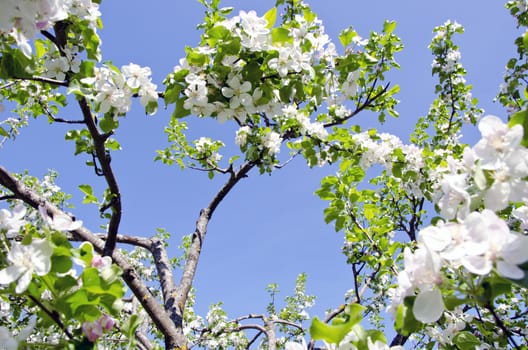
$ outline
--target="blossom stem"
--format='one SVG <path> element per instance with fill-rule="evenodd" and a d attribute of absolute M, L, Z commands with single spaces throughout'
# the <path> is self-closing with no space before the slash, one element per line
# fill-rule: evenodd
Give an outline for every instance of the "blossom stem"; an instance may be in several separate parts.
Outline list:
<path fill-rule="evenodd" d="M 509 341 L 512 345 L 514 348 L 519 350 L 521 349 L 518 344 L 517 344 L 510 331 L 508 330 L 503 322 L 497 314 L 492 304 L 488 302 L 485 306 L 490 312 L 492 315 L 497 325 L 503 332 L 507 337 Z"/>
<path fill-rule="evenodd" d="M 63 322 L 61 321 L 60 316 L 56 311 L 52 311 L 50 310 L 45 306 L 36 298 L 30 294 L 27 296 L 41 309 L 53 320 L 66 335 L 70 340 L 73 340 L 73 336 L 68 330 L 65 326 Z"/>

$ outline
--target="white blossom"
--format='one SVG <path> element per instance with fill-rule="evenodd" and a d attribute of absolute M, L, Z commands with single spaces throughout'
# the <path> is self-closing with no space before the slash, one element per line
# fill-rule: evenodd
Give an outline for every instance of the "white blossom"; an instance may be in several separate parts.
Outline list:
<path fill-rule="evenodd" d="M 240 106 L 244 106 L 245 107 L 250 106 L 253 102 L 252 97 L 249 93 L 251 90 L 251 83 L 248 81 L 241 82 L 240 77 L 241 76 L 235 75 L 227 81 L 228 86 L 222 87 L 222 95 L 229 99 L 229 105 L 231 109 L 235 109 Z"/>
<path fill-rule="evenodd" d="M 46 208 L 43 206 L 39 206 L 39 212 L 41 216 L 44 220 L 52 229 L 60 231 L 73 231 L 78 229 L 82 227 L 83 222 L 80 220 L 76 220 L 74 221 L 71 217 L 67 215 L 62 213 L 58 213 L 52 216 L 48 215 Z"/>
<path fill-rule="evenodd" d="M 282 141 L 282 139 L 279 134 L 273 131 L 271 131 L 267 133 L 262 137 L 261 136 L 261 141 L 265 148 L 268 149 L 271 154 L 276 154 L 280 152 L 280 148 Z"/>
<path fill-rule="evenodd" d="M 12 211 L 5 209 L 0 209 L 0 229 L 6 230 L 6 237 L 11 238 L 15 237 L 19 232 L 21 227 L 26 224 L 26 221 L 23 219 L 26 213 L 26 209 L 23 205 L 19 204 L 14 207 Z"/>
<path fill-rule="evenodd" d="M 524 276 L 524 271 L 517 266 L 518 265 L 528 261 L 528 237 L 521 235 L 511 233 L 506 223 L 488 208 L 480 212 L 473 212 L 465 219 L 464 224 L 468 231 L 468 239 L 464 244 L 464 249 L 466 254 L 461 260 L 462 265 L 471 272 L 476 274 L 483 275 L 488 274 L 495 264 L 499 274 L 508 278 L 519 279 Z"/>
<path fill-rule="evenodd" d="M 6 268 L 0 271 L 0 284 L 7 285 L 14 281 L 18 282 L 14 292 L 21 293 L 27 289 L 31 281 L 33 273 L 39 276 L 44 276 L 50 271 L 51 265 L 51 257 L 53 249 L 46 239 L 34 239 L 30 245 L 23 245 L 18 242 L 12 242 L 11 248 L 7 255 L 7 260 L 10 265 Z"/>
<path fill-rule="evenodd" d="M 249 126 L 242 126 L 236 133 L 235 143 L 240 146 L 243 147 L 247 142 L 247 137 L 250 132 L 250 130 Z"/>

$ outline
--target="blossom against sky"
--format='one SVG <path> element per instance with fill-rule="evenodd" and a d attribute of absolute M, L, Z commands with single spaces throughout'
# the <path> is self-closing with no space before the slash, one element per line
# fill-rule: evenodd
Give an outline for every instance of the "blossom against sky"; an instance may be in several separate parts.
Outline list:
<path fill-rule="evenodd" d="M 308 275 L 307 292 L 319 295 L 314 312 L 320 315 L 326 310 L 341 303 L 345 292 L 352 287 L 352 280 L 333 278 L 348 274 L 344 256 L 340 254 L 343 237 L 324 224 L 322 212 L 326 204 L 313 195 L 321 177 L 334 172 L 332 168 L 308 170 L 300 158 L 269 177 L 251 173 L 221 205 L 212 221 L 198 271 L 197 284 L 197 308 L 203 312 L 211 303 L 223 300 L 228 313 L 234 317 L 245 313 L 262 311 L 268 301 L 265 290 L 267 284 L 277 282 L 284 294 L 292 290 L 296 274 L 305 271 Z M 514 53 L 513 44 L 515 24 L 501 2 L 461 1 L 450 0 L 437 3 L 433 12 L 428 3 L 415 0 L 403 2 L 379 1 L 350 2 L 346 0 L 322 1 L 308 1 L 324 23 L 331 39 L 338 45 L 338 31 L 351 25 L 364 37 L 372 30 L 380 30 L 385 19 L 393 19 L 399 22 L 395 32 L 402 37 L 405 47 L 398 60 L 403 69 L 390 75 L 389 80 L 401 86 L 399 120 L 390 120 L 380 129 L 398 134 L 405 142 L 418 117 L 426 114 L 433 97 L 434 82 L 431 77 L 432 56 L 426 47 L 433 36 L 432 29 L 450 19 L 460 22 L 466 29 L 466 34 L 456 39 L 461 49 L 461 61 L 468 70 L 467 81 L 475 86 L 473 92 L 488 113 L 504 116 L 505 112 L 491 101 L 498 91 L 506 61 Z M 166 138 L 162 131 L 172 111 L 161 108 L 155 117 L 146 117 L 140 105 L 136 102 L 116 135 L 124 149 L 112 156 L 123 195 L 123 232 L 143 236 L 151 236 L 157 227 L 163 227 L 173 234 L 172 253 L 176 252 L 180 236 L 191 232 L 200 209 L 206 205 L 225 179 L 218 177 L 211 182 L 205 174 L 171 168 L 153 162 L 155 151 L 166 146 Z M 148 3 L 129 0 L 125 8 L 121 2 L 103 1 L 101 7 L 104 27 L 100 32 L 103 42 L 103 60 L 111 60 L 117 66 L 126 66 L 132 62 L 152 69 L 152 82 L 160 86 L 163 79 L 179 62 L 186 45 L 195 46 L 199 41 L 199 32 L 194 28 L 202 21 L 203 8 L 196 0 L 182 3 L 165 0 Z M 22 171 L 27 168 L 37 176 L 42 176 L 50 167 L 60 173 L 58 184 L 66 191 L 74 194 L 74 203 L 80 203 L 82 195 L 76 186 L 93 180 L 91 171 L 80 157 L 73 157 L 74 145 L 63 144 L 68 125 L 49 125 L 44 118 L 34 122 L 35 126 L 25 130 L 15 143 L 6 145 L 4 152 L 12 156 L 4 162 L 10 171 Z M 234 145 L 235 128 L 215 121 L 198 120 L 191 124 L 190 133 L 197 139 L 202 136 L 224 139 Z M 251 8 L 260 16 L 274 5 L 274 1 L 233 1 L 224 2 L 246 12 L 247 24 L 254 34 L 247 40 L 259 40 L 260 24 L 251 22 Z M 82 208 L 79 204 L 72 210 L 90 229 L 97 230 L 99 223 L 97 206 Z M 377 127 L 374 116 L 360 114 L 357 121 L 366 126 Z M 247 100 L 241 87 L 239 104 Z M 276 141 L 270 133 L 269 147 L 275 147 Z M 72 118 L 80 112 L 71 108 Z M 129 84 L 136 85 L 133 73 Z M 281 152 L 280 156 L 287 157 L 287 152 Z M 197 89 L 195 99 L 200 97 Z"/>

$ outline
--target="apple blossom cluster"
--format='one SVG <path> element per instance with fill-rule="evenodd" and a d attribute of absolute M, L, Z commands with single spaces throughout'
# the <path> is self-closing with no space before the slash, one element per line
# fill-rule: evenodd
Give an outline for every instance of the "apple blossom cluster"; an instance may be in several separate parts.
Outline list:
<path fill-rule="evenodd" d="M 326 102 L 331 112 L 327 119 L 333 114 L 347 115 L 351 112 L 342 105 L 344 101 L 358 95 L 359 70 L 349 74 L 341 81 L 335 69 L 335 48 L 325 33 L 321 21 L 314 17 L 296 15 L 290 22 L 277 27 L 267 21 L 271 16 L 260 17 L 253 11 L 240 11 L 239 15 L 216 22 L 206 33 L 202 45 L 193 49 L 187 47 L 187 55 L 165 80 L 168 94 L 181 93 L 181 109 L 174 113 L 183 116 L 190 113 L 200 117 L 212 116 L 222 123 L 232 119 L 240 125 L 235 142 L 243 148 L 249 143 L 273 155 L 279 152 L 284 132 L 294 129 L 300 134 L 321 140 L 326 139 L 327 135 L 323 122 L 309 120 L 316 103 Z M 313 83 L 313 96 L 304 96 L 303 86 Z M 309 99 L 308 104 L 302 107 L 298 96 Z M 262 58 L 262 64 L 254 64 L 257 56 Z M 316 74 L 322 77 L 316 80 Z"/>
<path fill-rule="evenodd" d="M 528 1 L 526 0 L 512 0 L 514 1 L 509 1 L 507 2 L 507 6 L 514 7 L 516 7 L 519 11 L 521 13 L 528 11 Z"/>
<path fill-rule="evenodd" d="M 115 119 L 120 115 L 126 114 L 129 110 L 132 97 L 137 93 L 140 98 L 140 103 L 146 107 L 152 102 L 156 102 L 158 98 L 157 86 L 151 82 L 151 71 L 149 67 L 142 67 L 132 63 L 128 65 L 122 66 L 120 71 L 109 66 L 105 65 L 99 68 L 94 67 L 94 76 L 81 79 L 82 83 L 89 86 L 94 89 L 93 95 L 85 96 L 96 103 L 98 112 L 105 114 L 110 112 Z"/>
<path fill-rule="evenodd" d="M 67 19 L 71 15 L 75 16 L 93 23 L 100 17 L 100 13 L 98 9 L 98 4 L 88 0 L 7 0 L 2 2 L 2 11 L 0 14 L 0 34 L 6 34 L 12 37 L 15 41 L 17 45 L 27 56 L 31 55 L 32 49 L 29 40 L 36 36 L 39 31 L 47 29 L 54 25 L 52 23 Z"/>
<path fill-rule="evenodd" d="M 236 324 L 228 322 L 227 316 L 225 312 L 221 307 L 221 303 L 212 304 L 206 316 L 207 325 L 210 330 L 212 337 L 208 337 L 205 339 L 201 340 L 207 348 L 215 349 L 219 348 L 226 349 L 230 347 L 239 348 L 246 346 L 248 341 L 244 333 L 236 330 Z"/>
<path fill-rule="evenodd" d="M 528 185 L 525 180 L 528 175 L 528 150 L 522 146 L 523 129 L 519 124 L 510 128 L 495 116 L 486 116 L 478 123 L 482 137 L 474 147 L 465 149 L 461 166 L 452 166 L 440 182 L 436 199 L 441 214 L 446 221 L 426 227 L 420 231 L 417 248 L 413 251 L 407 247 L 404 251 L 404 270 L 398 274 L 398 286 L 392 296 L 392 304 L 389 308 L 393 313 L 406 297 L 418 292 L 413 307 L 413 312 L 416 319 L 424 323 L 430 323 L 439 319 L 445 310 L 441 288 L 447 286 L 449 281 L 445 276 L 446 271 L 463 271 L 479 276 L 486 276 L 493 272 L 503 277 L 514 280 L 522 279 L 526 273 L 519 266 L 528 260 L 528 236 L 512 231 L 505 220 L 496 214 L 513 203 L 528 203 Z M 526 205 L 516 206 L 512 215 L 521 221 L 520 227 L 526 227 Z M 482 205 L 484 210 L 474 211 Z"/>
<path fill-rule="evenodd" d="M 9 350 L 19 350 L 20 346 L 25 340 L 29 338 L 34 329 L 36 324 L 36 318 L 31 318 L 29 324 L 17 333 L 13 334 L 9 329 L 3 326 L 0 326 L 0 344 L 2 345 L 2 349 Z"/>
<path fill-rule="evenodd" d="M 195 147 L 198 154 L 197 157 L 199 160 L 204 159 L 209 162 L 214 166 L 222 159 L 222 155 L 215 150 L 225 145 L 220 141 L 215 142 L 211 139 L 206 137 L 201 137 L 195 141 Z"/>
<path fill-rule="evenodd" d="M 7 254 L 6 259 L 10 265 L 0 271 L 0 285 L 6 286 L 13 282 L 18 282 L 14 292 L 19 294 L 24 292 L 28 287 L 33 277 L 34 272 L 38 276 L 44 276 L 50 271 L 51 265 L 51 256 L 53 252 L 53 248 L 47 239 L 33 239 L 30 244 L 21 244 L 20 242 L 13 240 L 19 233 L 22 227 L 28 223 L 25 219 L 26 213 L 26 208 L 19 204 L 14 207 L 12 211 L 5 209 L 0 210 L 0 229 L 5 233 L 5 237 L 10 239 L 10 247 Z M 82 226 L 82 221 L 74 221 L 68 216 L 63 214 L 50 217 L 41 206 L 39 210 L 43 220 L 50 227 L 55 230 L 66 231 L 74 230 Z"/>
<path fill-rule="evenodd" d="M 104 333 L 112 330 L 116 324 L 116 320 L 111 317 L 107 315 L 102 315 L 100 318 L 92 322 L 85 321 L 82 325 L 82 331 L 88 340 L 92 342 L 96 342 Z"/>
<path fill-rule="evenodd" d="M 422 186 L 426 179 L 412 179 L 409 181 L 404 180 L 401 174 L 405 174 L 409 172 L 417 173 L 424 168 L 425 163 L 422 149 L 413 144 L 404 144 L 397 136 L 386 133 L 373 134 L 368 131 L 351 135 L 361 153 L 359 164 L 365 171 L 375 165 L 380 165 L 386 170 L 388 175 L 400 182 L 400 186 L 408 192 L 416 197 L 423 197 Z"/>
<path fill-rule="evenodd" d="M 80 71 L 81 60 L 79 59 L 76 47 L 68 48 L 70 47 L 64 47 L 63 50 L 64 55 L 58 55 L 52 50 L 44 56 L 44 65 L 45 69 L 44 76 L 55 79 L 60 81 L 64 81 L 68 72 L 77 73 Z"/>
<path fill-rule="evenodd" d="M 457 307 L 453 310 L 444 312 L 445 321 L 441 325 L 435 324 L 431 324 L 426 327 L 426 334 L 432 339 L 442 346 L 448 346 L 453 345 L 453 339 L 456 334 L 465 329 L 467 325 L 471 323 L 474 318 L 473 316 L 468 314 L 463 311 L 462 307 Z"/>
<path fill-rule="evenodd" d="M 444 53 L 434 60 L 432 64 L 432 68 L 439 68 L 445 72 L 450 73 L 455 72 L 456 69 L 461 67 L 460 65 L 461 55 L 460 51 L 452 48 L 446 48 Z M 448 20 L 441 26 L 435 28 L 436 34 L 432 41 L 432 46 L 436 44 L 442 44 L 449 32 L 456 32 L 464 29 L 462 27 L 459 23 Z"/>

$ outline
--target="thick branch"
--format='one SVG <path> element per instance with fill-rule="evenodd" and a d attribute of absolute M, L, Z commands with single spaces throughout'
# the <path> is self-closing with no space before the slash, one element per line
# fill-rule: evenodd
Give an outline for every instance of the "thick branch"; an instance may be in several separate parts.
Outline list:
<path fill-rule="evenodd" d="M 202 247 L 206 234 L 209 221 L 218 205 L 227 195 L 231 190 L 242 178 L 246 177 L 248 173 L 256 164 L 252 162 L 245 162 L 237 172 L 232 173 L 229 179 L 214 197 L 207 207 L 201 210 L 199 216 L 188 253 L 185 265 L 183 269 L 182 275 L 178 285 L 174 290 L 174 302 L 171 298 L 171 303 L 175 306 L 172 310 L 171 317 L 176 324 L 180 332 L 182 332 L 182 324 L 183 314 L 189 291 L 193 283 Z M 179 334 L 181 341 L 180 346 L 185 345 L 185 340 L 183 333 Z"/>
<path fill-rule="evenodd" d="M 95 155 L 99 161 L 101 169 L 107 183 L 111 195 L 110 204 L 112 212 L 108 227 L 107 235 L 108 235 L 103 252 L 103 256 L 111 256 L 115 248 L 117 235 L 121 218 L 121 197 L 116 178 L 110 165 L 111 159 L 104 144 L 110 135 L 106 134 L 101 134 L 96 124 L 95 118 L 92 114 L 91 110 L 86 98 L 82 97 L 78 101 L 83 117 L 83 121 L 86 125 L 92 137 L 94 143 Z M 66 56 L 64 49 L 66 47 L 68 35 L 67 30 L 69 23 L 68 21 L 59 21 L 54 24 L 55 36 L 46 31 L 41 31 L 42 34 L 56 45 L 62 56 Z M 67 74 L 65 82 L 55 81 L 55 84 L 69 86 L 69 75 Z M 51 82 L 46 78 L 47 82 Z"/>
<path fill-rule="evenodd" d="M 122 213 L 121 202 L 121 196 L 117 180 L 110 164 L 111 160 L 110 156 L 107 152 L 105 145 L 105 143 L 109 135 L 100 133 L 98 129 L 93 115 L 86 99 L 81 97 L 78 102 L 82 112 L 85 122 L 94 142 L 95 155 L 99 161 L 102 173 L 104 176 L 111 194 L 110 205 L 112 212 L 108 227 L 107 236 L 108 236 L 103 251 L 103 256 L 111 256 L 116 246 L 116 236 L 117 236 Z"/>
<path fill-rule="evenodd" d="M 158 238 L 153 238 L 150 250 L 153 256 L 160 282 L 162 294 L 166 311 L 172 317 L 178 314 L 177 303 L 173 294 L 172 294 L 175 288 L 174 277 L 169 258 L 163 241 Z M 177 324 L 175 319 L 172 320 Z"/>
<path fill-rule="evenodd" d="M 122 277 L 141 304 L 159 330 L 164 334 L 167 348 L 172 348 L 176 347 L 176 340 L 178 332 L 175 325 L 171 320 L 161 305 L 152 296 L 147 287 L 143 282 L 135 270 L 133 266 L 128 263 L 124 256 L 117 251 L 113 251 L 111 256 L 113 260 L 123 271 Z M 0 184 L 13 192 L 15 196 L 36 209 L 41 205 L 51 216 L 62 215 L 67 215 L 35 192 L 27 187 L 20 181 L 15 178 L 4 168 L 0 166 Z M 71 232 L 82 241 L 90 242 L 98 252 L 103 252 L 106 246 L 104 241 L 99 238 L 86 228 L 82 227 Z"/>

